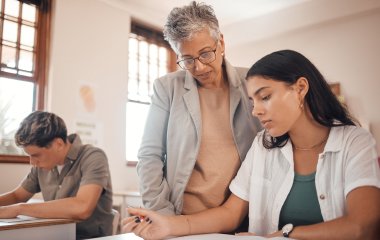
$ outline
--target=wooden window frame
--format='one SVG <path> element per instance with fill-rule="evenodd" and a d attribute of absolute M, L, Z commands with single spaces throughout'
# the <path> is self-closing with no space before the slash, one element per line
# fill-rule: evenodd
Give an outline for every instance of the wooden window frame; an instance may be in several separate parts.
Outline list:
<path fill-rule="evenodd" d="M 33 110 L 45 110 L 46 105 L 49 63 L 52 16 L 52 0 L 46 0 L 42 3 L 44 4 L 44 9 L 38 9 L 36 24 L 37 24 L 37 33 L 35 36 L 36 47 L 35 58 L 35 67 L 34 76 L 30 77 L 6 72 L 0 71 L 0 77 L 3 77 L 18 80 L 29 82 L 36 83 Z M 0 163 L 13 163 L 30 164 L 29 156 L 0 154 Z M 3 20 L 0 27 L 0 44 L 2 44 Z M 2 3 L 2 12 L 4 12 L 5 0 L 0 0 Z M 18 29 L 18 39 L 20 36 L 20 26 Z M 20 48 L 19 43 L 15 48 Z M 1 47 L 0 49 L 0 55 L 1 53 Z M 16 66 L 18 64 L 16 60 Z"/>
<path fill-rule="evenodd" d="M 132 34 L 136 35 L 132 38 L 136 38 L 139 41 L 144 41 L 148 43 L 149 44 L 154 44 L 158 46 L 159 47 L 164 47 L 169 50 L 167 61 L 168 73 L 173 72 L 178 70 L 178 68 L 176 62 L 177 57 L 176 53 L 172 50 L 170 44 L 166 41 L 160 38 L 159 40 L 155 40 L 154 35 L 162 34 L 162 29 L 158 29 L 154 27 L 148 25 L 144 23 L 139 22 L 138 20 L 133 20 L 132 18 L 131 23 L 131 34 Z M 144 29 L 148 29 L 152 32 L 149 34 L 153 37 L 149 37 L 148 34 L 143 34 L 144 36 L 138 34 L 138 30 L 132 29 L 136 27 Z M 140 104 L 150 105 L 150 103 L 148 102 L 144 102 L 136 100 L 132 100 L 128 98 L 128 102 L 132 102 Z M 138 162 L 139 161 L 131 161 L 127 159 L 127 166 L 136 166 Z M 148 88 L 149 86 L 150 80 L 148 75 Z M 139 76 L 136 81 L 139 82 Z"/>

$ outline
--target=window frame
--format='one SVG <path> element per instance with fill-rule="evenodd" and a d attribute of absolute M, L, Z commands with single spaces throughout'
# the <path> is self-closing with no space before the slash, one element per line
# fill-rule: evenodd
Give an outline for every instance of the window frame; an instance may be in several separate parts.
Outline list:
<path fill-rule="evenodd" d="M 163 47 L 168 50 L 168 54 L 167 63 L 168 73 L 177 71 L 178 69 L 176 62 L 177 58 L 176 53 L 172 49 L 170 45 L 167 41 L 163 41 L 162 29 L 158 29 L 154 27 L 149 26 L 136 20 L 132 19 L 131 22 L 131 31 L 128 40 L 131 38 L 135 38 L 139 41 L 144 41 L 150 44 L 154 44 L 159 47 Z M 131 102 L 139 104 L 150 105 L 150 102 L 146 102 L 130 99 L 128 95 L 128 102 Z M 127 166 L 136 166 L 139 161 L 134 161 L 126 159 L 127 163 Z M 139 29 L 150 31 L 150 34 L 139 35 Z M 150 80 L 148 76 L 148 82 L 147 86 L 149 87 Z M 129 82 L 129 71 L 127 78 Z M 137 81 L 139 83 L 139 77 Z M 158 40 L 155 39 L 157 36 Z M 135 35 L 136 36 L 132 36 L 132 34 Z M 134 29 L 139 28 L 136 30 Z M 129 62 L 129 56 L 128 60 Z M 148 58 L 149 60 L 149 55 Z M 128 54 L 129 55 L 129 51 Z"/>
<path fill-rule="evenodd" d="M 43 3 L 43 9 L 36 7 L 38 9 L 36 22 L 37 26 L 37 31 L 35 35 L 36 48 L 35 57 L 34 76 L 30 77 L 12 73 L 0 71 L 0 77 L 35 83 L 34 102 L 33 110 L 45 110 L 46 105 L 49 64 L 50 41 L 52 18 L 52 0 L 45 0 Z M 2 154 L 0 152 L 0 163 L 13 163 L 30 164 L 29 156 Z M 4 19 L 4 15 L 3 14 L 0 26 L 0 43 L 2 46 L 2 39 Z M 2 2 L 1 9 L 4 13 L 5 4 L 5 0 L 1 0 Z M 26 3 L 24 1 L 19 1 L 21 6 Z M 20 36 L 20 26 L 18 29 L 18 39 Z M 21 16 L 19 16 L 18 23 L 20 23 Z M 17 43 L 16 48 L 21 47 Z M 0 47 L 0 55 L 2 49 Z M 21 12 L 21 7 L 19 11 Z"/>

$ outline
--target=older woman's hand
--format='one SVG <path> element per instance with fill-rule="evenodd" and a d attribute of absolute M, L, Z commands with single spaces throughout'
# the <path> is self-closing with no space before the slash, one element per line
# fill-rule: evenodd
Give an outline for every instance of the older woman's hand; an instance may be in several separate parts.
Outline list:
<path fill-rule="evenodd" d="M 123 230 L 125 233 L 132 232 L 136 235 L 145 239 L 161 239 L 166 237 L 170 235 L 170 230 L 169 217 L 153 211 L 137 208 L 128 208 L 127 211 L 131 214 L 138 215 L 136 216 L 130 217 L 123 219 L 122 223 L 123 225 Z M 144 220 L 140 221 L 140 216 L 142 216 Z"/>

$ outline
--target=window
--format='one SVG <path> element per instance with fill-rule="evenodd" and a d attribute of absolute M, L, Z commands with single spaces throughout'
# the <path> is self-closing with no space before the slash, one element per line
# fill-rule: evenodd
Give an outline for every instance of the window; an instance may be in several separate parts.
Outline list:
<path fill-rule="evenodd" d="M 22 119 L 35 110 L 44 110 L 44 105 L 48 59 L 49 41 L 51 16 L 50 11 L 51 4 L 50 0 L 0 0 L 0 80 L 0 162 L 10 162 L 29 163 L 29 158 L 25 156 L 23 151 L 15 145 L 14 136 Z"/>
<path fill-rule="evenodd" d="M 176 55 L 169 45 L 164 39 L 162 32 L 151 29 L 132 21 L 131 31 L 129 41 L 128 83 L 128 94 L 126 130 L 126 158 L 129 165 L 134 165 L 138 162 L 137 155 L 138 149 L 140 145 L 150 102 L 150 97 L 153 92 L 153 84 L 154 80 L 170 72 L 176 71 Z"/>

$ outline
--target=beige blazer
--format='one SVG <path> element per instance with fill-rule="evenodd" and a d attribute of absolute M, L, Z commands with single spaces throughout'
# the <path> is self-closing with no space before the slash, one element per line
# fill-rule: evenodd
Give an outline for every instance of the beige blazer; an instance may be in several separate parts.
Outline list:
<path fill-rule="evenodd" d="M 183 194 L 195 164 L 199 150 L 202 131 L 202 122 L 199 99 L 196 81 L 188 71 L 184 70 L 168 74 L 158 79 L 154 83 L 152 101 L 150 107 L 140 148 L 138 154 L 139 161 L 137 167 L 139 178 L 139 190 L 142 196 L 144 208 L 154 210 L 167 215 L 181 214 L 183 203 Z M 226 69 L 230 88 L 230 113 L 231 127 L 241 162 L 243 161 L 256 135 L 262 128 L 259 120 L 251 115 L 252 107 L 247 94 L 245 78 L 248 68 L 234 68 L 225 58 L 223 64 Z"/>

